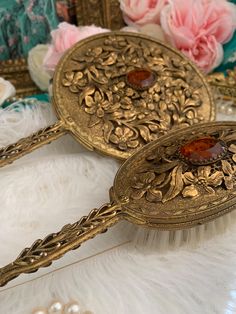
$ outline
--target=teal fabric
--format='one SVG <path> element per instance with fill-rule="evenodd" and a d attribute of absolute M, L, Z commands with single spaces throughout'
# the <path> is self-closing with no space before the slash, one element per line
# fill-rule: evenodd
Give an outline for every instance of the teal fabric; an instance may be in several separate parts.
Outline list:
<path fill-rule="evenodd" d="M 228 43 L 223 46 L 224 50 L 224 57 L 223 61 L 220 66 L 215 69 L 215 72 L 226 72 L 227 69 L 234 69 L 232 68 L 236 67 L 236 33 L 235 31 L 233 38 Z"/>
<path fill-rule="evenodd" d="M 224 57 L 223 61 L 220 66 L 215 69 L 215 72 L 226 72 L 227 69 L 234 69 L 232 68 L 236 67 L 236 30 L 231 40 L 223 46 L 224 52 Z M 236 0 L 231 0 L 232 3 L 236 4 Z"/>
<path fill-rule="evenodd" d="M 49 104 L 50 100 L 49 95 L 46 93 L 42 94 L 39 94 L 26 97 L 25 99 L 29 98 L 33 98 L 39 100 L 37 101 L 48 102 Z M 25 106 L 25 103 L 23 99 L 21 102 L 20 102 L 15 105 L 12 106 L 14 106 L 14 110 L 16 111 L 20 111 L 22 107 L 22 105 Z M 4 109 L 8 107 L 13 103 L 5 101 L 0 107 Z"/>
<path fill-rule="evenodd" d="M 56 28 L 59 22 L 56 14 L 55 5 L 55 0 L 0 0 L 0 60 L 11 59 L 27 55 L 28 51 L 37 44 L 47 42 L 50 38 L 50 31 Z"/>
<path fill-rule="evenodd" d="M 40 101 L 45 102 L 49 102 L 50 100 L 49 95 L 48 93 L 44 93 L 42 94 L 38 94 L 26 97 L 27 98 L 35 98 Z"/>

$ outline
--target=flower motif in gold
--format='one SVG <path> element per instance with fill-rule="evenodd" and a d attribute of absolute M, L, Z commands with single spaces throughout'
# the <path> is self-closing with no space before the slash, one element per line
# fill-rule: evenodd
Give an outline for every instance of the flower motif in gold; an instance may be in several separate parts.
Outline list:
<path fill-rule="evenodd" d="M 159 182 L 159 184 L 164 181 L 165 177 L 163 175 L 156 178 L 155 174 L 152 172 L 147 172 L 142 174 L 137 178 L 135 178 L 135 182 L 133 186 L 134 189 L 131 195 L 132 199 L 140 199 L 145 195 L 146 199 L 151 202 L 157 202 L 161 200 L 162 198 L 162 192 L 156 188 L 156 186 Z"/>
<path fill-rule="evenodd" d="M 86 106 L 85 110 L 87 113 L 92 115 L 96 114 L 97 117 L 100 118 L 104 117 L 106 109 L 107 111 L 110 105 L 108 101 L 109 100 L 104 100 L 104 99 L 99 91 L 96 91 L 94 95 L 94 99 L 93 97 L 89 95 L 85 97 L 85 102 Z"/>
<path fill-rule="evenodd" d="M 231 144 L 228 149 L 232 154 L 233 152 L 232 158 L 235 163 L 236 163 L 236 145 L 235 144 Z"/>
<path fill-rule="evenodd" d="M 78 92 L 80 88 L 82 88 L 85 84 L 86 86 L 87 80 L 83 79 L 83 73 L 79 71 L 80 72 L 76 72 L 70 71 L 65 73 L 65 77 L 62 82 L 64 86 L 65 86 L 69 87 L 70 91 L 74 93 Z"/>
<path fill-rule="evenodd" d="M 217 171 L 211 174 L 212 170 L 211 166 L 202 166 L 197 168 L 197 174 L 195 175 L 191 172 L 185 172 L 183 175 L 183 180 L 186 186 L 182 191 L 182 195 L 185 197 L 194 197 L 199 196 L 201 188 L 202 189 L 204 189 L 207 193 L 212 194 L 216 193 L 212 187 L 216 187 L 222 184 L 222 183 L 224 176 L 222 172 L 221 171 Z"/>
<path fill-rule="evenodd" d="M 233 166 L 226 160 L 222 160 L 222 168 L 225 175 L 224 178 L 224 182 L 227 189 L 233 189 L 236 183 L 236 165 L 233 165 Z"/>
<path fill-rule="evenodd" d="M 128 146 L 130 148 L 135 148 L 139 145 L 139 141 L 136 138 L 134 131 L 127 127 L 118 127 L 114 130 L 116 131 L 110 136 L 110 141 L 115 144 L 118 145 L 119 149 L 123 150 L 127 150 Z"/>

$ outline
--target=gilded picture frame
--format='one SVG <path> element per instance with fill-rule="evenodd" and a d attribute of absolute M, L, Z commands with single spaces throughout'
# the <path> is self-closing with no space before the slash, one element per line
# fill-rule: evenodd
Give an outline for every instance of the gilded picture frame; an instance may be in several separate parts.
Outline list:
<path fill-rule="evenodd" d="M 77 25 L 86 25 L 95 24 L 95 25 L 114 30 L 118 30 L 124 26 L 125 24 L 122 17 L 122 13 L 120 9 L 120 5 L 119 0 L 85 0 L 87 1 L 76 0 L 76 9 Z"/>
<path fill-rule="evenodd" d="M 95 24 L 95 25 L 115 30 L 116 29 L 120 29 L 124 24 L 119 6 L 119 0 L 89 0 L 85 1 L 77 0 L 75 2 L 75 11 L 77 23 L 79 25 L 86 25 Z M 28 70 L 27 58 L 21 58 L 17 59 L 12 59 L 4 61 L 0 61 L 0 76 L 9 81 L 15 86 L 16 90 L 16 94 L 18 97 L 22 97 L 35 94 L 40 92 L 39 88 L 35 84 L 32 80 Z"/>
<path fill-rule="evenodd" d="M 8 80 L 15 86 L 16 90 L 16 96 L 19 97 L 23 97 L 35 94 L 41 91 L 39 89 L 32 80 L 28 70 L 27 59 L 25 58 L 20 58 L 18 59 L 12 60 L 12 59 L 0 62 L 0 77 L 2 77 L 7 80 Z"/>

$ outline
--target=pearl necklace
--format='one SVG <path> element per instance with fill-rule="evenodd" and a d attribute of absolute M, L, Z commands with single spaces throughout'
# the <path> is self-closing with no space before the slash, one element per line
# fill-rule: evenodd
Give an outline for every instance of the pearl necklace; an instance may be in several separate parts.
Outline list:
<path fill-rule="evenodd" d="M 53 301 L 47 308 L 45 307 L 41 307 L 37 308 L 32 311 L 32 314 L 93 314 L 93 312 L 87 310 L 83 310 L 81 306 L 78 302 L 74 301 L 72 301 L 66 304 L 64 304 L 60 301 L 56 300 L 57 301 Z"/>

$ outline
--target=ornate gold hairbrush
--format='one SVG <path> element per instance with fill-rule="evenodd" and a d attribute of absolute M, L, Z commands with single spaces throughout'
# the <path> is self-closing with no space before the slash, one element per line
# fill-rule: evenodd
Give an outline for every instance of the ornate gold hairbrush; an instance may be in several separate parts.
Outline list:
<path fill-rule="evenodd" d="M 132 223 L 145 227 L 163 230 L 181 230 L 199 226 L 217 218 L 235 209 L 236 191 L 236 122 L 216 122 L 201 124 L 186 128 L 173 131 L 153 142 L 148 144 L 133 155 L 121 166 L 115 178 L 113 186 L 110 191 L 110 202 L 97 209 L 93 209 L 88 215 L 83 217 L 75 223 L 66 225 L 58 232 L 49 235 L 42 240 L 37 240 L 30 248 L 24 249 L 15 261 L 0 269 L 0 285 L 2 286 L 22 273 L 29 273 L 37 271 L 41 267 L 46 267 L 69 251 L 77 248 L 84 242 L 105 231 L 111 226 L 124 219 Z"/>

